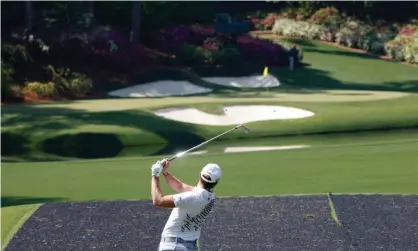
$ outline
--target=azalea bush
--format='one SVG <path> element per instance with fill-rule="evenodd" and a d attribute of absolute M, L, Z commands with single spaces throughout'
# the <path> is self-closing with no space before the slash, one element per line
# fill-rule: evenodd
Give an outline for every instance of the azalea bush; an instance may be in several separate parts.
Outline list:
<path fill-rule="evenodd" d="M 410 62 L 408 63 L 418 64 L 418 34 L 415 36 L 411 37 L 411 38 L 405 46 L 405 61 Z"/>
<path fill-rule="evenodd" d="M 285 18 L 281 18 L 276 20 L 274 25 L 272 29 L 272 32 L 279 35 L 295 37 L 300 37 L 310 39 L 319 39 L 324 38 L 326 40 L 328 31 L 326 27 L 316 24 L 311 24 L 305 21 L 297 21 Z"/>
<path fill-rule="evenodd" d="M 131 43 L 128 37 L 117 30 L 111 29 L 104 30 L 98 31 L 89 38 L 89 46 L 88 59 L 91 63 L 96 65 L 105 70 L 120 71 L 125 71 L 136 68 L 141 65 L 146 65 L 149 59 L 144 46 L 139 44 Z"/>
<path fill-rule="evenodd" d="M 69 68 L 60 68 L 56 69 L 53 65 L 49 65 L 43 68 L 47 74 L 51 76 L 49 82 L 54 83 L 54 88 L 59 96 L 75 96 L 87 94 L 93 89 L 93 83 L 91 79 L 87 75 L 73 71 Z"/>
<path fill-rule="evenodd" d="M 340 23 L 342 18 L 338 10 L 334 7 L 329 7 L 327 8 L 323 8 L 318 10 L 309 18 L 308 22 L 312 24 L 316 24 L 328 26 L 334 25 Z"/>
<path fill-rule="evenodd" d="M 246 35 L 238 37 L 237 42 L 240 53 L 242 56 L 244 58 L 261 64 L 281 66 L 288 65 L 288 52 L 284 46 L 277 44 L 271 41 L 256 38 Z"/>
<path fill-rule="evenodd" d="M 164 51 L 173 53 L 184 46 L 185 44 L 192 45 L 198 45 L 202 44 L 205 38 L 212 34 L 206 34 L 210 32 L 208 32 L 203 29 L 199 29 L 195 27 L 191 27 L 184 25 L 178 26 L 169 26 L 162 29 L 154 35 L 155 46 L 159 49 Z M 211 29 L 210 33 L 215 33 Z"/>
<path fill-rule="evenodd" d="M 398 61 L 405 61 L 411 63 L 418 64 L 418 33 L 414 33 L 414 35 L 410 36 L 405 35 L 401 34 L 397 36 L 392 40 L 387 42 L 384 47 L 386 54 L 390 56 L 394 59 Z"/>
<path fill-rule="evenodd" d="M 368 32 L 371 28 L 371 27 L 358 20 L 352 20 L 348 19 L 348 20 L 341 24 L 340 29 L 336 32 L 335 37 L 335 42 L 339 44 L 354 48 L 358 48 L 358 45 L 361 37 Z"/>
<path fill-rule="evenodd" d="M 25 84 L 22 90 L 22 93 L 29 96 L 34 96 L 37 98 L 56 98 L 58 97 L 58 93 L 55 82 L 30 82 Z"/>
<path fill-rule="evenodd" d="M 394 59 L 400 61 L 404 61 L 415 64 L 418 64 L 418 25 L 414 24 L 408 24 L 401 27 L 400 28 L 398 33 L 395 38 L 387 42 L 386 42 L 384 47 L 386 54 L 390 56 Z"/>
<path fill-rule="evenodd" d="M 400 28 L 399 32 L 397 33 L 400 35 L 411 36 L 411 37 L 415 35 L 418 31 L 418 25 L 416 24 L 407 24 Z"/>
<path fill-rule="evenodd" d="M 226 48 L 218 49 L 210 49 L 202 47 L 203 46 L 189 45 L 185 44 L 181 50 L 177 53 L 177 58 L 183 62 L 184 64 L 194 66 L 206 64 L 216 65 L 220 65 L 233 64 L 239 61 L 240 56 L 239 51 L 235 48 L 230 47 Z"/>
<path fill-rule="evenodd" d="M 94 47 L 91 50 L 89 59 L 94 65 L 99 66 L 101 70 L 121 71 L 126 71 L 132 69 L 141 65 L 145 65 L 149 60 L 148 56 L 143 46 L 138 44 L 132 44 L 125 47 L 117 47 L 113 50 L 109 49 L 101 49 Z"/>
<path fill-rule="evenodd" d="M 370 30 L 364 33 L 359 39 L 358 43 L 358 47 L 372 53 L 377 54 L 385 54 L 385 43 L 391 40 L 396 36 L 396 32 L 388 28 L 387 29 L 383 29 L 379 30 L 376 29 Z"/>
<path fill-rule="evenodd" d="M 263 30 L 268 30 L 272 29 L 273 26 L 275 22 L 278 17 L 279 16 L 275 13 L 269 13 L 261 22 L 261 23 Z"/>

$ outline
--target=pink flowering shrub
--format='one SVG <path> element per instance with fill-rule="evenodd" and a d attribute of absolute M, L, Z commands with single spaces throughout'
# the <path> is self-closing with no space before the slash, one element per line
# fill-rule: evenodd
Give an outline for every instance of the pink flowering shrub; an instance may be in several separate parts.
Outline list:
<path fill-rule="evenodd" d="M 178 59 L 189 65 L 206 64 L 226 64 L 234 62 L 247 62 L 280 66 L 284 65 L 288 65 L 288 50 L 282 46 L 266 40 L 259 39 L 246 35 L 236 36 L 232 36 L 225 34 L 216 33 L 212 27 L 192 26 L 176 26 L 174 27 L 168 27 L 162 30 L 158 34 L 156 44 L 159 49 L 175 53 Z"/>
<path fill-rule="evenodd" d="M 102 69 L 127 70 L 145 64 L 149 58 L 148 57 L 146 52 L 144 46 L 130 42 L 129 38 L 118 31 L 114 30 L 110 30 L 110 31 L 97 35 L 91 38 L 91 46 L 89 54 L 90 60 L 95 64 L 99 65 Z"/>
<path fill-rule="evenodd" d="M 183 47 L 184 44 L 195 45 L 200 45 L 204 40 L 207 36 L 216 33 L 210 29 L 201 27 L 191 27 L 184 25 L 178 26 L 170 26 L 162 29 L 156 34 L 154 38 L 156 47 L 164 51 L 170 52 L 174 52 L 179 49 Z"/>
<path fill-rule="evenodd" d="M 275 21 L 278 17 L 277 14 L 273 13 L 269 13 L 261 22 L 261 25 L 262 23 L 264 29 L 267 30 L 271 29 L 273 26 Z"/>
<path fill-rule="evenodd" d="M 410 24 L 403 26 L 399 31 L 398 33 L 399 35 L 412 36 L 417 32 L 418 32 L 418 25 L 415 25 Z"/>
<path fill-rule="evenodd" d="M 241 54 L 241 56 L 247 60 L 251 60 L 255 62 L 270 65 L 288 65 L 288 59 L 287 50 L 282 46 L 269 41 L 255 38 L 245 35 L 238 37 L 237 42 L 237 46 Z"/>

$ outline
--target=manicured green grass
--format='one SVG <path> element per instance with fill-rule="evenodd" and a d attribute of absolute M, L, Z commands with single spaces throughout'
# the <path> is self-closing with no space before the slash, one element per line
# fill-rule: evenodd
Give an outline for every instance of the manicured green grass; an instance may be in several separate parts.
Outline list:
<path fill-rule="evenodd" d="M 354 144 L 349 139 L 338 145 L 324 145 L 307 149 L 283 151 L 224 154 L 212 154 L 182 158 L 173 163 L 171 171 L 185 182 L 195 184 L 198 173 L 203 165 L 209 162 L 219 163 L 224 171 L 223 180 L 216 191 L 219 196 L 258 195 L 300 193 L 325 193 L 329 191 L 336 193 L 418 193 L 416 182 L 418 175 L 416 171 L 418 138 L 416 134 L 408 140 L 389 142 L 385 141 L 368 144 L 362 143 Z M 117 158 L 109 160 L 79 161 L 43 163 L 22 163 L 2 165 L 2 195 L 13 201 L 13 197 L 42 198 L 59 201 L 146 199 L 150 199 L 150 167 L 157 158 Z M 165 193 L 171 193 L 164 184 Z"/>
<path fill-rule="evenodd" d="M 275 75 L 279 76 L 282 83 L 294 86 L 299 86 L 315 88 L 333 89 L 362 90 L 379 90 L 418 91 L 418 66 L 400 64 L 397 62 L 391 62 L 372 57 L 368 55 L 329 45 L 316 41 L 308 41 L 300 39 L 281 39 L 271 35 L 261 35 L 260 38 L 279 40 L 286 40 L 292 43 L 298 44 L 303 49 L 304 55 L 303 62 L 309 65 L 294 71 L 290 71 L 286 69 L 271 70 Z"/>
<path fill-rule="evenodd" d="M 35 204 L 30 205 L 25 205 L 6 207 L 1 208 L 1 233 L 2 251 L 13 236 L 25 222 L 40 205 Z"/>

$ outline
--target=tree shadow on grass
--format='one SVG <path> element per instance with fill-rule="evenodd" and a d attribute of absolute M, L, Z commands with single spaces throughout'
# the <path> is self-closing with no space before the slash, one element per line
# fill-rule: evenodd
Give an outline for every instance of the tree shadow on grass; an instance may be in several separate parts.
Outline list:
<path fill-rule="evenodd" d="M 279 38 L 279 40 L 282 40 L 299 45 L 305 47 L 311 47 L 313 48 L 318 46 L 316 44 L 309 41 L 305 39 L 297 38 Z M 306 51 L 308 50 L 304 48 L 303 50 Z"/>
<path fill-rule="evenodd" d="M 144 132 L 144 134 L 138 134 L 138 139 L 127 139 L 128 143 L 134 141 L 136 145 L 151 145 L 164 142 L 169 149 L 183 148 L 187 148 L 201 143 L 205 140 L 203 136 L 196 134 L 196 128 L 194 125 L 167 119 L 157 116 L 152 113 L 139 110 L 110 111 L 98 112 L 90 112 L 79 109 L 38 107 L 22 104 L 20 112 L 15 106 L 12 110 L 15 116 L 2 121 L 3 126 L 26 125 L 33 132 L 45 135 L 45 139 L 40 142 L 36 142 L 45 152 L 65 157 L 90 158 L 115 157 L 121 152 L 123 148 L 128 146 L 126 140 L 122 141 L 119 134 L 92 132 L 85 133 L 81 132 L 74 132 L 56 135 L 58 130 L 71 129 L 79 125 L 99 125 L 118 126 L 130 128 L 135 128 Z M 13 144 L 13 140 L 2 139 L 3 145 L 8 144 Z M 57 126 L 56 130 L 52 129 L 45 121 L 49 121 Z M 2 112 L 8 113 L 6 105 Z M 14 154 L 21 154 L 15 151 Z M 49 138 L 48 134 L 53 134 Z M 59 116 L 59 119 L 53 118 Z"/>
<path fill-rule="evenodd" d="M 123 143 L 118 138 L 115 134 L 105 133 L 80 133 L 76 134 L 66 134 L 47 139 L 41 144 L 44 152 L 60 156 L 82 158 L 86 159 L 117 157 L 124 147 Z"/>
<path fill-rule="evenodd" d="M 7 132 L 2 132 L 1 135 L 1 143 L 2 141 L 1 154 L 2 156 L 21 155 L 26 153 L 29 152 L 28 143 L 29 145 L 29 140 L 21 135 L 15 133 Z"/>
<path fill-rule="evenodd" d="M 282 87 L 287 87 L 290 92 L 292 89 L 304 88 L 313 91 L 336 90 L 369 91 L 387 91 L 410 92 L 414 93 L 418 92 L 418 81 L 417 79 L 402 81 L 389 81 L 374 83 L 367 83 L 343 81 L 338 80 L 329 76 L 330 72 L 327 71 L 309 68 L 303 68 L 305 69 L 293 70 L 295 71 L 271 69 L 271 74 L 277 77 L 282 85 Z"/>
<path fill-rule="evenodd" d="M 34 197 L 14 196 L 1 196 L 1 207 L 18 206 L 18 205 L 37 204 L 42 203 L 59 202 L 67 200 L 65 198 L 53 197 Z"/>

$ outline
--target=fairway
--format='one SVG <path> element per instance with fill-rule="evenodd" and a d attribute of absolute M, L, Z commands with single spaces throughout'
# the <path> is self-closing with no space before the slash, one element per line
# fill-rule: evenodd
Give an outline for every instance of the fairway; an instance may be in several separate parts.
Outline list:
<path fill-rule="evenodd" d="M 186 182 L 195 184 L 197 174 L 202 166 L 209 162 L 217 163 L 223 168 L 225 180 L 216 190 L 217 196 L 230 196 L 315 193 L 324 193 L 330 191 L 337 193 L 418 193 L 416 183 L 418 174 L 415 170 L 418 159 L 416 152 L 418 148 L 418 134 L 411 133 L 408 138 L 398 139 L 395 132 L 391 138 L 387 136 L 383 139 L 372 139 L 368 141 L 366 136 L 361 139 L 352 140 L 348 137 L 336 144 L 331 142 L 305 149 L 282 151 L 273 151 L 229 154 L 217 153 L 198 156 L 190 156 L 178 160 L 172 164 L 172 172 Z M 29 201 L 38 198 L 48 201 L 122 200 L 129 199 L 150 199 L 149 185 L 150 179 L 149 172 L 150 166 L 161 156 L 145 158 L 118 158 L 111 160 L 71 161 L 43 163 L 2 164 L 2 196 L 7 196 L 13 205 L 13 197 L 27 197 Z M 164 187 L 165 194 L 173 192 Z M 404 138 L 409 134 L 403 134 Z"/>

